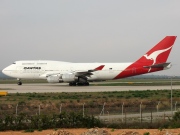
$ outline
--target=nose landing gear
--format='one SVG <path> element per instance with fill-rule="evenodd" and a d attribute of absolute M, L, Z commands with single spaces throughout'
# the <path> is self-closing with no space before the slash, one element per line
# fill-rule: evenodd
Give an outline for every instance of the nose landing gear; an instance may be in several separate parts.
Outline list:
<path fill-rule="evenodd" d="M 21 85 L 22 85 L 22 82 L 19 82 L 16 84 Z"/>
<path fill-rule="evenodd" d="M 17 80 L 18 80 L 17 84 L 20 85 L 22 85 L 21 79 L 18 78 Z"/>

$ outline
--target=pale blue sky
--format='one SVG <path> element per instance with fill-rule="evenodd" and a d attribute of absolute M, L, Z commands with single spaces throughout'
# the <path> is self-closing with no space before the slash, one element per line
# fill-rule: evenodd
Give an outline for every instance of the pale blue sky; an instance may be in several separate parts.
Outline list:
<path fill-rule="evenodd" d="M 179 41 L 180 35 L 180 1 L 178 0 L 123 0 L 46 0 L 0 0 L 0 45 L 1 49 L 0 56 L 0 70 L 17 60 L 54 60 L 74 62 L 132 62 L 136 60 L 167 35 L 174 35 L 178 36 L 168 61 L 172 62 L 173 66 L 170 70 L 159 72 L 156 74 L 175 75 L 180 75 L 180 39 Z"/>

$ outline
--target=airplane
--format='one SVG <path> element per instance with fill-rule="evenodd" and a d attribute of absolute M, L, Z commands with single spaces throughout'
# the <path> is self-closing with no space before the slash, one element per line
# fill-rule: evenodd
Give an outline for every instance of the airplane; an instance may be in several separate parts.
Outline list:
<path fill-rule="evenodd" d="M 59 83 L 64 82 L 69 83 L 69 86 L 88 86 L 89 82 L 110 80 L 119 79 L 132 76 L 138 75 L 155 72 L 171 68 L 172 64 L 170 62 L 166 62 L 171 51 L 174 43 L 176 39 L 176 36 L 167 36 L 163 39 L 145 54 L 136 61 L 131 63 L 75 63 L 59 61 L 41 60 L 31 60 L 17 61 L 2 70 L 5 75 L 12 77 L 17 78 L 18 81 L 17 85 L 22 85 L 21 79 L 46 79 L 50 83 Z"/>

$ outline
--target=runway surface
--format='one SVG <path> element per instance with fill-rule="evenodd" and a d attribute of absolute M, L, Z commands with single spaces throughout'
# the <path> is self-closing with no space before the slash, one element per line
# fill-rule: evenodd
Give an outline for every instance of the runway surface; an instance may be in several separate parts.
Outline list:
<path fill-rule="evenodd" d="M 43 83 L 39 84 L 33 83 L 35 84 L 24 84 L 20 86 L 19 86 L 16 84 L 0 84 L 0 91 L 6 91 L 9 93 L 30 93 L 37 92 L 35 93 L 52 92 L 94 92 L 111 91 L 126 91 L 133 90 L 131 91 L 140 90 L 138 91 L 147 90 L 165 90 L 163 89 L 170 90 L 171 88 L 170 84 L 169 86 L 70 86 L 66 84 L 62 83 L 63 84 L 49 84 Z M 180 89 L 180 85 L 175 85 L 171 87 L 174 89 Z"/>

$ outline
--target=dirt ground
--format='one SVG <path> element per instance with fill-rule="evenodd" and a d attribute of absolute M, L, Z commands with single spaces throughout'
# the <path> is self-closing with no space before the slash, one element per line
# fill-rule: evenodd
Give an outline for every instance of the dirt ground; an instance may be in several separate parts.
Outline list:
<path fill-rule="evenodd" d="M 150 134 L 151 135 L 180 135 L 180 128 L 178 129 L 164 129 L 160 131 L 161 130 L 155 129 L 110 129 L 102 128 L 105 130 L 111 135 L 145 135 L 143 134 L 149 132 Z M 52 130 L 35 131 L 31 133 L 26 133 L 23 131 L 10 131 L 0 132 L 0 135 L 54 135 L 56 131 L 52 129 Z M 58 129 L 62 131 L 66 131 L 68 132 L 73 134 L 71 135 L 80 135 L 84 133 L 84 132 L 88 132 L 90 130 L 88 129 Z M 99 128 L 100 129 L 96 128 L 99 130 L 103 130 Z M 62 134 L 65 135 L 67 134 Z"/>

